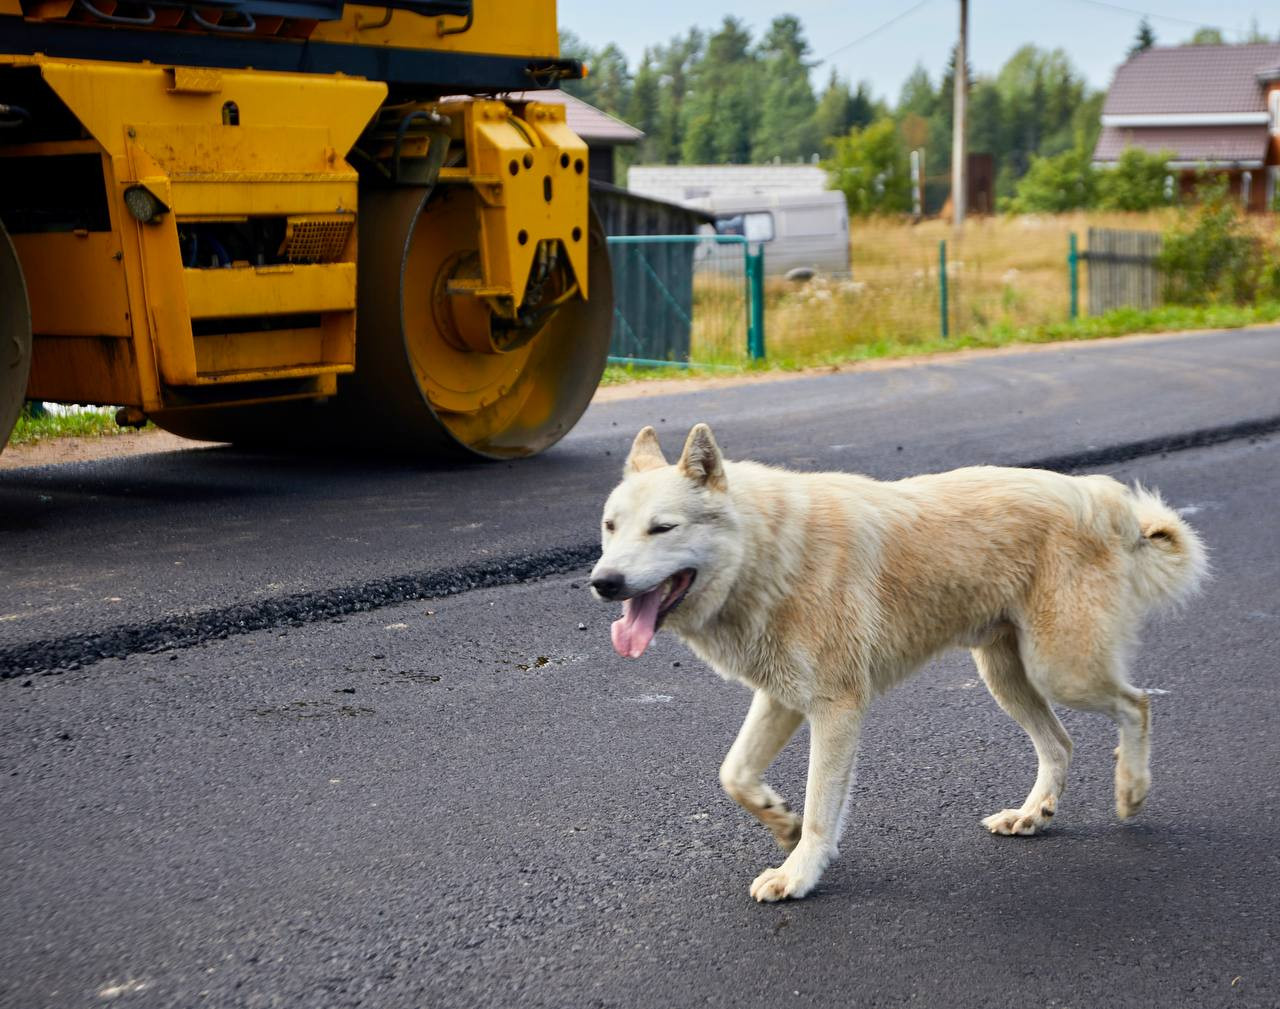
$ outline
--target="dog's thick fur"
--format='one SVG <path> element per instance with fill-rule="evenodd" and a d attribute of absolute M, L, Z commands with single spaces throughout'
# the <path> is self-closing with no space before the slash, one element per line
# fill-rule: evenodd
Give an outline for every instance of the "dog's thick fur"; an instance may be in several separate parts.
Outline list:
<path fill-rule="evenodd" d="M 841 473 L 795 473 L 748 462 L 725 462 L 708 426 L 693 428 L 677 465 L 667 465 L 652 427 L 641 430 L 604 512 L 603 554 L 591 577 L 598 597 L 624 600 L 624 618 L 615 624 L 614 647 L 635 658 L 663 622 L 720 674 L 755 689 L 749 713 L 719 772 L 727 793 L 765 824 L 789 855 L 780 867 L 764 869 L 749 889 L 756 900 L 769 901 L 809 894 L 836 851 L 863 715 L 871 701 L 947 647 L 968 646 L 994 699 L 1029 733 L 1038 757 L 1038 775 L 1023 804 L 988 815 L 982 822 L 995 835 L 1034 834 L 1056 814 L 1073 745 L 1050 703 L 1106 714 L 1118 725 L 1114 800 L 1119 817 L 1136 814 L 1148 793 L 1150 720 L 1147 695 L 1126 682 L 1126 666 L 1145 613 L 1191 594 L 1206 571 L 1205 551 L 1195 532 L 1154 493 L 1101 476 L 1072 477 L 1039 470 L 975 467 L 888 483 Z M 803 719 L 810 722 L 811 748 L 803 821 L 761 777 Z"/>

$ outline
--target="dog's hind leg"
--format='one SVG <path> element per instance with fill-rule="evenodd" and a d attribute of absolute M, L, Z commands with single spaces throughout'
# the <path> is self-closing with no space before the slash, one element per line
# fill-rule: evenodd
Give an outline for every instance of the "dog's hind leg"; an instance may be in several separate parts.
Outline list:
<path fill-rule="evenodd" d="M 1117 724 L 1119 739 L 1116 751 L 1115 788 L 1115 807 L 1119 817 L 1128 818 L 1139 811 L 1149 791 L 1150 713 L 1148 695 L 1127 683 L 1125 639 L 1111 627 L 1094 627 L 1089 635 L 1078 633 L 1068 638 L 1042 637 L 1025 641 L 1024 655 L 1030 680 L 1056 702 L 1079 710 L 1105 714 Z M 1093 647 L 1080 647 L 1090 641 Z"/>
<path fill-rule="evenodd" d="M 1036 782 L 1020 808 L 1003 810 L 985 818 L 982 823 L 991 833 L 1006 835 L 1031 835 L 1044 828 L 1056 812 L 1058 801 L 1063 791 L 1072 748 L 1070 737 L 1044 697 L 1029 680 L 1020 655 L 1015 631 L 1002 630 L 993 641 L 972 650 L 981 678 L 1002 708 L 1023 727 L 1032 740 L 1038 759 Z"/>
<path fill-rule="evenodd" d="M 1150 751 L 1150 704 L 1146 694 L 1126 684 L 1120 684 L 1113 707 L 1109 713 L 1118 726 L 1119 744 L 1116 750 L 1115 789 L 1116 814 L 1121 818 L 1127 818 L 1136 814 L 1143 804 L 1150 787 L 1149 755 Z"/>
<path fill-rule="evenodd" d="M 736 801 L 768 827 L 781 847 L 789 853 L 800 839 L 801 821 L 774 789 L 762 780 L 762 775 L 794 733 L 803 719 L 802 714 L 784 706 L 762 691 L 757 690 L 743 724 L 720 769 L 720 780 L 726 792 Z"/>
<path fill-rule="evenodd" d="M 804 897 L 813 889 L 831 859 L 835 857 L 854 767 L 863 711 L 861 706 L 825 704 L 808 713 L 811 743 L 802 832 L 799 842 L 781 866 L 764 870 L 752 883 L 750 891 L 753 898 L 761 902 Z"/>

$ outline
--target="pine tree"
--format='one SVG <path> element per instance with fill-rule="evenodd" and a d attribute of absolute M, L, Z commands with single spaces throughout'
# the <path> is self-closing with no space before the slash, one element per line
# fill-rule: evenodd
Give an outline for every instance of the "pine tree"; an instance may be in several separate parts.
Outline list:
<path fill-rule="evenodd" d="M 646 49 L 633 79 L 628 108 L 625 118 L 627 122 L 646 134 L 638 148 L 622 152 L 625 164 L 660 161 L 659 152 L 660 95 L 661 81 L 650 50 Z"/>
<path fill-rule="evenodd" d="M 751 35 L 737 18 L 727 16 L 718 32 L 708 38 L 703 56 L 692 69 L 692 87 L 681 109 L 683 127 L 682 153 L 685 163 L 748 163 L 751 155 L 752 125 L 757 114 L 758 99 L 756 62 L 750 52 Z"/>
<path fill-rule="evenodd" d="M 753 162 L 805 160 L 816 152 L 819 140 L 815 123 L 816 104 L 809 80 L 809 68 L 803 60 L 808 51 L 799 20 L 790 14 L 774 19 L 756 54 L 756 58 L 763 64 L 764 76 L 763 104 L 759 108 L 751 151 Z"/>
<path fill-rule="evenodd" d="M 832 68 L 827 85 L 818 101 L 814 117 L 816 130 L 821 141 L 828 146 L 833 139 L 844 135 L 852 125 L 853 97 L 847 83 L 842 80 Z"/>
<path fill-rule="evenodd" d="M 1153 47 L 1156 42 L 1156 37 L 1148 18 L 1144 16 L 1140 21 L 1135 40 L 1128 51 L 1128 57 L 1130 58 Z"/>

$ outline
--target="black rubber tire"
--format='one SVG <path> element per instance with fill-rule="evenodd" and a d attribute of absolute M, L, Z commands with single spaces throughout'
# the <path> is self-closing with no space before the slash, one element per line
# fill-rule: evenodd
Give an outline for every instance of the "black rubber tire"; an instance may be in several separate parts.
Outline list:
<path fill-rule="evenodd" d="M 32 325 L 29 301 L 18 255 L 7 232 L 0 223 L 0 452 L 7 443 L 25 402 L 32 357 Z"/>

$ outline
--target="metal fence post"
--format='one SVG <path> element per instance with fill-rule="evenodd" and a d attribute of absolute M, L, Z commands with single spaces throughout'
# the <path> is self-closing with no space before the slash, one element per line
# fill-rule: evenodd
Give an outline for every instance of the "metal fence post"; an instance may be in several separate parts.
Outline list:
<path fill-rule="evenodd" d="M 1068 255 L 1070 300 L 1069 317 L 1074 322 L 1078 317 L 1078 262 L 1079 258 L 1077 244 L 1077 236 L 1075 232 L 1069 232 L 1069 251 Z"/>
<path fill-rule="evenodd" d="M 764 253 L 763 246 L 758 246 L 754 252 L 747 245 L 745 262 L 749 296 L 748 356 L 753 360 L 763 360 L 765 356 L 764 270 Z"/>
<path fill-rule="evenodd" d="M 946 262 L 946 239 L 939 241 L 940 328 L 941 338 L 945 340 L 949 335 L 948 304 L 948 284 Z"/>

